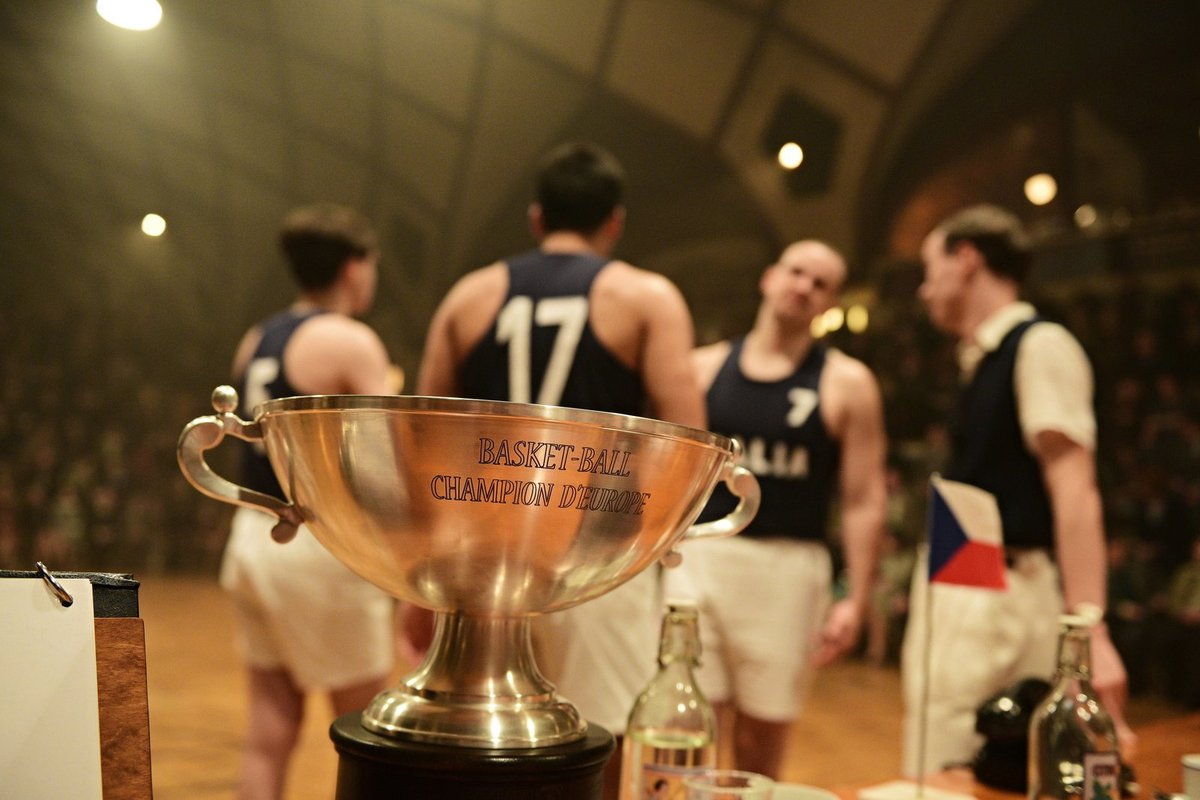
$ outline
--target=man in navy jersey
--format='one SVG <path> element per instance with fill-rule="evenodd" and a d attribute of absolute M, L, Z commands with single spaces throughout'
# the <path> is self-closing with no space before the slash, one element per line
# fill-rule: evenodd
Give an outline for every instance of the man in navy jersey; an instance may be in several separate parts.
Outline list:
<path fill-rule="evenodd" d="M 454 285 L 437 310 L 428 332 L 418 383 L 420 393 L 530 402 L 650 416 L 702 428 L 705 417 L 686 358 L 693 341 L 692 318 L 680 291 L 666 278 L 610 257 L 623 229 L 626 214 L 620 201 L 625 177 L 613 156 L 590 144 L 566 144 L 547 156 L 539 173 L 536 201 L 529 207 L 529 221 L 538 248 L 467 274 Z"/>
<path fill-rule="evenodd" d="M 248 729 L 238 793 L 239 800 L 276 800 L 282 797 L 288 764 L 300 731 L 306 691 L 326 691 L 337 715 L 364 708 L 383 687 L 392 667 L 395 641 L 392 625 L 393 601 L 382 591 L 359 578 L 319 544 L 305 526 L 284 546 L 270 540 L 275 518 L 255 509 L 237 508 L 221 569 L 221 584 L 234 600 L 238 647 L 249 669 Z M 240 414 L 249 420 L 257 404 L 273 398 L 312 394 L 386 394 L 398 391 L 383 343 L 371 328 L 352 317 L 368 311 L 375 294 L 378 252 L 377 237 L 365 219 L 349 208 L 325 205 L 294 209 L 284 220 L 279 240 L 299 292 L 294 304 L 247 331 L 237 349 L 232 372 L 240 391 Z M 284 498 L 264 451 L 246 447 L 243 486 Z"/>
<path fill-rule="evenodd" d="M 705 424 L 703 405 L 687 360 L 694 337 L 691 315 L 679 290 L 666 278 L 610 257 L 624 226 L 623 171 L 612 155 L 588 143 L 568 143 L 547 154 L 537 174 L 537 198 L 527 213 L 538 248 L 469 273 L 453 286 L 430 322 L 418 383 L 418 393 L 546 404 L 646 416 L 700 428 Z M 551 617 L 539 630 L 543 652 L 562 662 L 544 665 L 564 696 L 573 701 L 586 718 L 620 735 L 635 697 L 653 675 L 662 607 L 657 585 L 657 569 L 651 569 L 607 595 Z M 619 758 L 611 760 L 605 790 L 615 791 Z"/>
<path fill-rule="evenodd" d="M 976 708 L 987 698 L 1024 676 L 1048 679 L 1055 668 L 1058 617 L 1064 609 L 1101 615 L 1106 599 L 1106 562 L 1101 500 L 1096 481 L 1092 370 L 1082 347 L 1062 326 L 1041 319 L 1033 307 L 1017 299 L 1031 260 L 1022 225 L 1010 212 L 987 205 L 968 208 L 946 219 L 925 238 L 921 251 L 925 276 L 918 292 L 936 326 L 958 338 L 962 389 L 951 423 L 951 453 L 944 477 L 980 487 L 997 497 L 1008 561 L 1007 591 L 995 592 L 941 584 L 932 585 L 932 617 L 925 605 L 926 566 L 917 567 L 902 662 L 906 709 L 903 769 L 909 776 L 972 760 L 983 740 L 974 731 Z M 1092 630 L 1092 681 L 1115 720 L 1124 746 L 1134 741 L 1123 719 L 1125 670 L 1102 622 Z M 918 763 L 917 746 L 923 714 L 928 713 L 923 763 Z M 923 663 L 929 663 L 927 713 L 922 696 Z"/>
<path fill-rule="evenodd" d="M 880 393 L 874 376 L 864 364 L 814 339 L 812 320 L 833 306 L 847 272 L 842 256 L 821 241 L 805 240 L 791 244 L 760 278 L 761 301 L 753 327 L 745 336 L 699 348 L 692 355 L 697 378 L 706 395 L 710 430 L 738 439 L 744 448 L 742 463 L 756 475 L 762 495 L 759 513 L 737 537 L 684 545 L 682 566 L 667 577 L 671 593 L 699 595 L 705 658 L 697 678 L 722 715 L 733 714 L 735 766 L 778 778 L 791 725 L 800 712 L 813 667 L 830 662 L 856 644 L 867 612 L 885 515 L 885 434 Z M 848 571 L 847 597 L 832 604 L 832 567 L 827 541 L 830 504 L 839 498 L 842 543 Z M 719 485 L 701 518 L 723 516 L 737 500 Z"/>

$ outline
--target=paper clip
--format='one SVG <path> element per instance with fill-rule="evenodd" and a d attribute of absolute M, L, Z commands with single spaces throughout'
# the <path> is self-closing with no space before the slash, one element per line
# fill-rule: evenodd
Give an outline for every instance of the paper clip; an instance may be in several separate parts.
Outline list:
<path fill-rule="evenodd" d="M 72 605 L 75 599 L 72 596 L 47 569 L 43 563 L 39 561 L 36 563 L 37 573 L 47 584 L 63 606 L 68 607 Z"/>

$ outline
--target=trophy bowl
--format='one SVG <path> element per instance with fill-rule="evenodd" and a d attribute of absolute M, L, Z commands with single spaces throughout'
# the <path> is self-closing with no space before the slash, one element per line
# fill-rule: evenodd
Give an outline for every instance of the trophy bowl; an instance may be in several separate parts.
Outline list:
<path fill-rule="evenodd" d="M 413 396 L 306 396 L 272 400 L 257 406 L 252 423 L 235 416 L 236 392 L 220 386 L 212 395 L 217 414 L 195 419 L 182 431 L 177 453 L 182 472 L 199 491 L 224 502 L 255 507 L 279 518 L 272 535 L 283 542 L 303 523 L 330 552 L 356 573 L 399 599 L 435 611 L 435 636 L 424 662 L 397 687 L 381 693 L 363 713 L 363 726 L 376 733 L 418 741 L 497 749 L 548 746 L 581 739 L 587 723 L 537 670 L 530 641 L 530 618 L 580 604 L 614 589 L 657 561 L 678 561 L 673 546 L 681 540 L 732 536 L 750 521 L 758 507 L 758 485 L 752 474 L 737 464 L 738 445 L 724 436 L 656 420 L 561 407 Z M 263 445 L 288 502 L 246 489 L 214 473 L 203 457 L 227 435 Z M 692 525 L 714 486 L 723 479 L 740 501 L 726 518 Z"/>

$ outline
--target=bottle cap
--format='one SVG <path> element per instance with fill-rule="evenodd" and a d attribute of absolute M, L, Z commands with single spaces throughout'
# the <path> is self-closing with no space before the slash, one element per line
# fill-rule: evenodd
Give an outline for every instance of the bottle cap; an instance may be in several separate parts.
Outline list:
<path fill-rule="evenodd" d="M 696 611 L 698 614 L 699 606 L 698 601 L 692 598 L 684 597 L 673 597 L 664 599 L 664 604 L 668 613 Z"/>
<path fill-rule="evenodd" d="M 1060 625 L 1076 628 L 1090 628 L 1103 621 L 1104 612 L 1096 603 L 1082 602 L 1073 607 L 1070 612 L 1060 616 Z"/>

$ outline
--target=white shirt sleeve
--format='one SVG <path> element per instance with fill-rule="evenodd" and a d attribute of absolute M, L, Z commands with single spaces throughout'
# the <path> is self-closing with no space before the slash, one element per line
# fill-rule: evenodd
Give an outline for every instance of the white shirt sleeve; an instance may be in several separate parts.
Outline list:
<path fill-rule="evenodd" d="M 1057 431 L 1094 452 L 1096 442 L 1096 425 L 1093 404 L 1094 381 L 1091 366 L 1079 342 L 1063 326 L 1053 323 L 1037 323 L 1029 329 L 1019 343 L 1014 374 L 1014 385 L 1020 423 L 1026 445 L 1032 449 L 1037 434 L 1044 431 Z"/>

